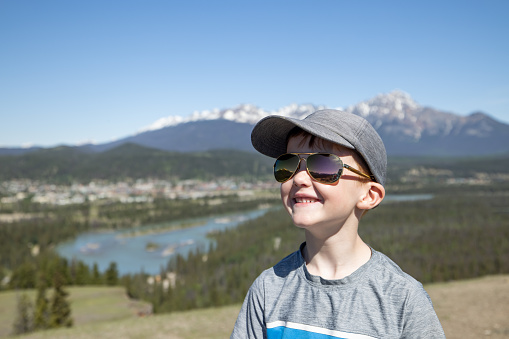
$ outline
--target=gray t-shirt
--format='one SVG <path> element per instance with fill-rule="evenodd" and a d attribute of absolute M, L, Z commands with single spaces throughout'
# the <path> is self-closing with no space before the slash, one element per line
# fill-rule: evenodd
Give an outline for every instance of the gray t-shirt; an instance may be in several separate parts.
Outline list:
<path fill-rule="evenodd" d="M 328 280 L 312 275 L 308 272 L 300 250 L 285 258 L 272 268 L 265 271 L 257 278 L 249 290 L 235 325 L 231 338 L 237 339 L 254 338 L 312 338 L 316 339 L 327 338 L 446 338 L 428 295 L 421 284 L 403 271 L 388 257 L 372 249 L 372 256 L 370 260 L 349 276 L 339 280 Z"/>

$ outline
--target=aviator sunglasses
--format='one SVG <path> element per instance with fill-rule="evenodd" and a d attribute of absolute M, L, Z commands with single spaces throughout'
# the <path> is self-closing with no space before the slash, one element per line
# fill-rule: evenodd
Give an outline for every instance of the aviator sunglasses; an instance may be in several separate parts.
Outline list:
<path fill-rule="evenodd" d="M 346 164 L 344 164 L 340 157 L 334 154 L 324 153 L 287 153 L 278 157 L 274 164 L 274 174 L 275 178 L 278 182 L 283 183 L 289 180 L 295 175 L 299 168 L 302 160 L 306 161 L 306 170 L 312 179 L 320 183 L 331 185 L 336 183 L 340 178 L 345 167 L 354 173 L 374 181 L 374 177 L 364 173 Z M 302 158 L 301 155 L 308 155 L 308 158 Z"/>

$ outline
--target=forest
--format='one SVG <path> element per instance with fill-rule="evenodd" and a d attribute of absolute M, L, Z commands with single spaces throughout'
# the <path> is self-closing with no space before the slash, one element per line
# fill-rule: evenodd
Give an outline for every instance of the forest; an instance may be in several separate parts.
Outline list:
<path fill-rule="evenodd" d="M 0 181 L 19 179 L 41 180 L 47 183 L 68 184 L 75 182 L 87 183 L 93 180 L 123 181 L 127 179 L 152 178 L 169 180 L 200 179 L 204 180 L 219 177 L 234 177 L 247 179 L 264 177 L 269 178 L 271 174 L 272 159 L 257 153 L 233 150 L 213 150 L 206 152 L 195 152 L 189 153 L 169 152 L 132 144 L 125 144 L 113 149 L 99 153 L 88 153 L 73 147 L 64 146 L 48 149 L 43 149 L 21 155 L 0 155 Z"/>
<path fill-rule="evenodd" d="M 79 262 L 58 257 L 53 250 L 56 244 L 88 230 L 130 228 L 152 222 L 192 218 L 253 209 L 261 204 L 279 206 L 278 191 L 273 191 L 249 200 L 241 200 L 235 195 L 224 197 L 221 204 L 210 204 L 208 198 L 194 199 L 157 199 L 149 203 L 88 203 L 66 206 L 39 205 L 26 200 L 13 204 L 1 204 L 2 213 L 31 213 L 35 218 L 0 224 L 0 280 L 7 281 L 0 288 L 33 288 L 40 285 L 42 277 L 54 276 L 58 271 L 66 285 L 119 284 L 125 286 L 128 296 L 151 302 L 154 313 L 224 305 L 241 302 L 254 279 L 263 271 L 297 249 L 304 238 L 303 233 L 292 225 L 285 211 L 276 208 L 256 220 L 249 221 L 233 229 L 211 234 L 218 245 L 205 252 L 195 251 L 186 258 L 179 256 L 173 256 L 155 280 L 142 273 L 119 276 L 114 263 L 104 272 Z M 363 218 L 360 229 L 361 237 L 375 249 L 389 256 L 407 272 L 423 283 L 456 280 L 491 274 L 509 273 L 509 157 L 447 159 L 431 158 L 389 158 L 388 195 L 427 193 L 433 195 L 432 199 L 411 201 L 387 201 Z M 174 278 L 170 286 L 161 282 L 170 276 Z M 45 277 L 44 285 L 51 286 L 53 281 Z M 40 252 L 37 256 L 32 252 L 36 245 Z M 267 169 L 260 169 L 260 173 L 267 173 Z"/>

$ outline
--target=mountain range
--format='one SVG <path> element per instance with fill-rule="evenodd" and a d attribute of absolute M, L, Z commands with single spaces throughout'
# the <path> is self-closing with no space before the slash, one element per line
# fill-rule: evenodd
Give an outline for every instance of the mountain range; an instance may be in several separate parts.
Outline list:
<path fill-rule="evenodd" d="M 509 154 L 509 125 L 498 121 L 481 112 L 475 112 L 468 116 L 462 116 L 416 103 L 408 93 L 398 90 L 385 94 L 380 94 L 369 100 L 342 109 L 364 117 L 372 124 L 381 136 L 386 146 L 388 155 L 451 156 Z M 272 112 L 268 112 L 254 105 L 245 104 L 228 109 L 197 112 L 187 118 L 172 116 L 160 119 L 137 134 L 112 142 L 102 144 L 75 146 L 81 150 L 89 152 L 102 152 L 128 143 L 167 151 L 186 152 L 204 151 L 218 149 L 233 149 L 247 151 L 253 151 L 250 140 L 250 133 L 255 123 L 264 117 L 273 114 L 291 117 L 302 118 L 319 109 L 328 107 L 309 104 L 303 105 L 293 104 Z M 0 149 L 0 154 L 19 154 L 31 151 L 31 149 Z"/>

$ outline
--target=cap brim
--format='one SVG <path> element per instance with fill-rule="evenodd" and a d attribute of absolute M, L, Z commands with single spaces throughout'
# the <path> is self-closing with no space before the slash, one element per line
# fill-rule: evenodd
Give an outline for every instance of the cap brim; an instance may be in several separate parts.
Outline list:
<path fill-rule="evenodd" d="M 302 120 L 281 116 L 272 115 L 264 118 L 259 121 L 253 129 L 251 136 L 252 143 L 255 149 L 261 153 L 270 157 L 276 158 L 287 152 L 287 138 L 290 131 L 297 126 L 311 134 L 333 143 L 338 144 L 351 149 L 356 149 L 353 145 L 342 136 L 333 132 L 328 127 L 310 121 Z"/>

